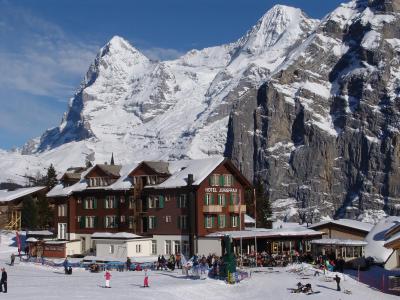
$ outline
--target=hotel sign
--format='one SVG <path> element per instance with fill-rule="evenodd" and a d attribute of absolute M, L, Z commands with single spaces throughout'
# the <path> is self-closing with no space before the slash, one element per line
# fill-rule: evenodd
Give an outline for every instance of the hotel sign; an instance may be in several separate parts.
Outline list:
<path fill-rule="evenodd" d="M 212 187 L 208 187 L 210 188 L 205 188 L 205 192 L 208 193 L 237 193 L 238 189 L 236 188 L 218 187 L 220 188 Z"/>

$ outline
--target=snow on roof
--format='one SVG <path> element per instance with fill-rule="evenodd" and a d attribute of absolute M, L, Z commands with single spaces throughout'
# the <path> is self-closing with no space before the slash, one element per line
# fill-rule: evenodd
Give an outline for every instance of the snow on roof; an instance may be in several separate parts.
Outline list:
<path fill-rule="evenodd" d="M 244 223 L 250 224 L 254 224 L 256 223 L 255 219 L 254 219 L 248 215 L 246 214 L 245 213 L 244 219 Z"/>
<path fill-rule="evenodd" d="M 44 189 L 47 187 L 43 186 L 36 186 L 38 187 L 34 187 L 22 188 L 11 191 L 7 190 L 0 190 L 0 202 L 6 202 L 14 200 L 28 195 Z"/>
<path fill-rule="evenodd" d="M 389 238 L 386 241 L 384 245 L 386 247 L 391 248 L 390 245 L 392 243 L 396 241 L 400 241 L 400 232 L 397 232 L 397 233 L 393 235 Z"/>
<path fill-rule="evenodd" d="M 323 238 L 325 239 L 320 239 L 311 241 L 312 244 L 325 245 L 333 245 L 352 246 L 364 246 L 368 244 L 367 242 L 358 240 L 346 239 L 335 239 Z"/>
<path fill-rule="evenodd" d="M 91 235 L 92 240 L 93 239 L 99 238 L 102 239 L 136 239 L 141 238 L 143 237 L 135 234 L 124 232 L 113 233 L 107 232 L 96 232 Z"/>
<path fill-rule="evenodd" d="M 39 241 L 35 238 L 31 237 L 27 239 L 26 238 L 26 242 L 35 242 Z"/>
<path fill-rule="evenodd" d="M 27 235 L 45 236 L 50 236 L 54 235 L 54 233 L 47 230 L 42 230 L 40 231 L 29 231 L 28 230 Z"/>
<path fill-rule="evenodd" d="M 285 222 L 281 220 L 277 220 L 272 223 L 272 228 L 276 229 L 281 228 L 291 228 L 301 226 L 301 227 L 305 227 L 307 225 L 302 225 L 296 222 Z"/>
<path fill-rule="evenodd" d="M 347 227 L 363 231 L 368 232 L 372 229 L 374 225 L 369 223 L 361 222 L 356 220 L 346 219 L 339 219 L 337 220 L 328 220 L 322 221 L 318 223 L 310 225 L 309 228 L 316 228 L 323 225 L 329 224 L 329 223 Z"/>
<path fill-rule="evenodd" d="M 288 228 L 270 229 L 261 228 L 238 231 L 225 231 L 212 233 L 207 235 L 207 237 L 222 237 L 228 235 L 235 239 L 240 238 L 246 238 L 263 237 L 267 238 L 278 237 L 291 237 L 306 236 L 313 237 L 320 236 L 323 234 L 317 231 L 299 226 L 299 227 Z"/>
<path fill-rule="evenodd" d="M 172 174 L 169 178 L 162 183 L 155 186 L 151 186 L 151 188 L 173 188 L 185 186 L 187 185 L 187 178 L 189 174 L 193 174 L 194 178 L 193 185 L 198 185 L 219 165 L 223 162 L 225 158 L 219 156 L 215 157 L 193 160 L 169 161 L 169 173 Z"/>
<path fill-rule="evenodd" d="M 385 237 L 385 233 L 393 227 L 400 223 L 400 217 L 392 216 L 393 217 L 388 217 L 381 220 L 375 225 L 366 237 L 365 240 L 368 244 L 365 249 L 365 257 L 371 257 L 378 263 L 385 263 L 391 254 L 393 249 L 388 249 L 383 246 L 387 242 Z"/>

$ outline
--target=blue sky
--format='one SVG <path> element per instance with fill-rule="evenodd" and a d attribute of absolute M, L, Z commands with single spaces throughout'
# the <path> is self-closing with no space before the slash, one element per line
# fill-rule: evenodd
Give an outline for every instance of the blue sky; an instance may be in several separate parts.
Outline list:
<path fill-rule="evenodd" d="M 0 0 L 0 148 L 7 149 L 22 145 L 29 139 L 40 135 L 48 128 L 58 125 L 67 107 L 68 101 L 72 96 L 99 48 L 115 35 L 119 35 L 130 41 L 134 46 L 153 59 L 169 59 L 174 58 L 191 49 L 207 47 L 234 41 L 250 29 L 265 12 L 275 4 L 284 4 L 301 8 L 311 17 L 321 18 L 344 1 L 332 0 L 327 1 L 315 0 L 283 0 L 277 1 L 259 0 L 159 0 L 134 1 L 124 0 Z"/>

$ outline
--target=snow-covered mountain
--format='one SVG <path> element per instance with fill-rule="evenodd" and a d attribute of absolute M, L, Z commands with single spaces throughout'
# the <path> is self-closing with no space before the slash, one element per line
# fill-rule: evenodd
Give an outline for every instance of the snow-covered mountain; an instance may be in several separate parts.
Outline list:
<path fill-rule="evenodd" d="M 150 60 L 123 38 L 115 36 L 100 50 L 75 95 L 70 101 L 68 109 L 58 127 L 47 130 L 42 136 L 27 143 L 19 153 L 0 152 L 0 166 L 5 167 L 6 172 L 0 175 L 0 181 L 9 179 L 16 180 L 22 175 L 36 172 L 53 163 L 60 172 L 73 165 L 82 165 L 87 158 L 93 161 L 100 162 L 108 161 L 112 152 L 118 162 L 123 163 L 135 160 L 160 158 L 177 159 L 183 157 L 199 158 L 210 155 L 224 154 L 229 118 L 232 109 L 250 89 L 259 87 L 313 31 L 319 21 L 308 18 L 301 10 L 281 5 L 277 5 L 270 10 L 239 40 L 230 44 L 197 50 L 192 50 L 176 60 L 156 62 Z"/>

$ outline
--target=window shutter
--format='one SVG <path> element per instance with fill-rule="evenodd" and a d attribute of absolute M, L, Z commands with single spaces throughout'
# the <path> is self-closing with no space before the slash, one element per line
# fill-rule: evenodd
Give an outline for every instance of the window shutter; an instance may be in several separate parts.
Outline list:
<path fill-rule="evenodd" d="M 83 202 L 83 209 L 86 209 L 86 205 L 87 199 L 84 199 Z"/>
<path fill-rule="evenodd" d="M 154 228 L 158 227 L 157 226 L 157 217 L 154 217 Z"/>
<path fill-rule="evenodd" d="M 118 208 L 118 201 L 116 197 L 114 199 L 114 208 Z"/>
<path fill-rule="evenodd" d="M 95 197 L 93 200 L 93 208 L 96 209 L 97 209 L 97 200 Z"/>
<path fill-rule="evenodd" d="M 178 229 L 182 229 L 181 226 L 181 218 L 179 215 L 177 218 L 177 227 Z"/>
<path fill-rule="evenodd" d="M 219 177 L 220 181 L 220 186 L 224 186 L 224 175 L 220 175 L 220 179 Z"/>
<path fill-rule="evenodd" d="M 230 193 L 230 205 L 233 205 L 233 193 Z"/>
<path fill-rule="evenodd" d="M 214 194 L 211 194 L 211 205 L 214 205 Z"/>
<path fill-rule="evenodd" d="M 220 228 L 220 220 L 221 216 L 219 214 L 218 216 L 218 228 Z"/>
<path fill-rule="evenodd" d="M 210 175 L 209 178 L 209 185 L 212 186 L 213 186 L 213 180 L 212 179 L 213 175 Z"/>
<path fill-rule="evenodd" d="M 80 227 L 81 229 L 85 227 L 85 218 L 86 217 L 82 216 L 80 218 Z"/>
<path fill-rule="evenodd" d="M 159 197 L 159 208 L 164 208 L 164 197 L 165 196 L 161 195 Z"/>
<path fill-rule="evenodd" d="M 234 186 L 235 179 L 233 175 L 231 175 L 231 186 Z"/>
<path fill-rule="evenodd" d="M 94 218 L 94 228 L 98 228 L 98 218 L 96 215 Z"/>

